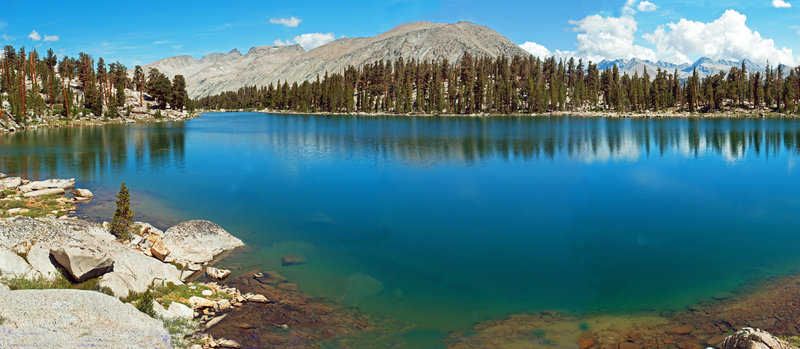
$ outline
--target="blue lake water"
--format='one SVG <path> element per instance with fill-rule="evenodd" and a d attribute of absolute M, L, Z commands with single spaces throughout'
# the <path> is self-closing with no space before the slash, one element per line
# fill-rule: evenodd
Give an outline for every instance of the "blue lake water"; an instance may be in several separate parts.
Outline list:
<path fill-rule="evenodd" d="M 123 180 L 131 189 L 136 217 L 166 227 L 186 219 L 211 219 L 244 240 L 250 248 L 221 262 L 241 273 L 253 269 L 277 270 L 306 292 L 412 324 L 409 336 L 438 337 L 480 321 L 510 314 L 555 309 L 576 313 L 676 310 L 770 276 L 800 272 L 800 173 L 794 167 L 800 159 L 800 121 L 784 119 L 745 120 L 554 118 L 474 118 L 310 116 L 245 113 L 211 113 L 185 122 L 46 129 L 0 135 L 0 171 L 38 178 L 77 177 L 78 186 L 92 189 L 98 197 L 79 212 L 93 218 L 110 220 L 113 206 L 110 200 Z M 280 257 L 289 252 L 307 256 L 309 264 L 282 267 Z"/>

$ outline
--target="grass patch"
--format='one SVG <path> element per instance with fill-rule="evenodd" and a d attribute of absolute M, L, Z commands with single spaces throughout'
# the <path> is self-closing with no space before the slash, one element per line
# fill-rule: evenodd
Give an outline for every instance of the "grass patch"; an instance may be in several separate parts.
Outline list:
<path fill-rule="evenodd" d="M 188 348 L 195 344 L 202 344 L 202 341 L 198 338 L 192 338 L 192 335 L 199 330 L 199 325 L 194 321 L 181 318 L 175 319 L 160 319 L 164 324 L 164 326 L 170 334 L 172 345 L 177 348 Z"/>
<path fill-rule="evenodd" d="M 59 275 L 53 278 L 48 278 L 41 276 L 29 279 L 20 276 L 12 278 L 3 278 L 2 280 L 11 290 L 42 289 L 73 289 L 97 291 L 107 294 L 112 295 L 110 289 L 99 286 L 99 278 L 95 278 L 79 283 L 73 283 L 64 275 L 65 271 L 58 267 Z"/>
<path fill-rule="evenodd" d="M 796 347 L 800 346 L 800 336 L 789 336 L 785 337 L 777 337 L 786 343 L 792 346 Z"/>
<path fill-rule="evenodd" d="M 55 210 L 62 214 L 74 208 L 75 203 L 69 202 L 59 202 L 60 199 L 65 197 L 62 195 L 51 194 L 38 197 L 4 200 L 0 200 L 0 216 L 11 216 L 7 211 L 14 208 L 27 209 L 28 211 L 19 215 L 27 216 L 32 218 L 43 217 L 51 213 Z M 8 196 L 18 195 L 12 191 Z"/>

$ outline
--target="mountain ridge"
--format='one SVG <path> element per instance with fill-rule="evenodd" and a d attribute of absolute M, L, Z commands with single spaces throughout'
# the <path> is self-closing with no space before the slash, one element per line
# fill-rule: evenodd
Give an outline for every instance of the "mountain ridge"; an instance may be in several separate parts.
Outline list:
<path fill-rule="evenodd" d="M 292 83 L 313 79 L 326 73 L 342 73 L 347 66 L 359 66 L 379 60 L 393 61 L 397 58 L 440 61 L 446 59 L 454 63 L 466 52 L 478 56 L 496 57 L 501 56 L 528 55 L 528 53 L 505 37 L 490 28 L 468 22 L 448 23 L 410 22 L 372 37 L 342 38 L 307 51 L 298 45 L 288 46 L 253 46 L 244 56 L 237 48 L 225 53 L 209 53 L 198 60 L 190 56 L 169 57 L 143 66 L 145 72 L 153 67 L 170 77 L 180 74 L 185 76 L 190 97 L 194 98 L 236 90 L 244 86 L 263 86 L 280 81 Z"/>

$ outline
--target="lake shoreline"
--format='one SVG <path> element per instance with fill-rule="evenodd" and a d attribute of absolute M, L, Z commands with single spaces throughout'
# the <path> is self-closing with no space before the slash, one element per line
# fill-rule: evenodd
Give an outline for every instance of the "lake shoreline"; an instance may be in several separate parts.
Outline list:
<path fill-rule="evenodd" d="M 303 112 L 284 110 L 258 109 L 238 109 L 234 110 L 221 109 L 217 110 L 200 110 L 199 113 L 251 112 L 265 114 L 324 116 L 353 116 L 376 117 L 414 117 L 481 118 L 524 117 L 566 117 L 589 118 L 631 119 L 796 119 L 800 118 L 800 114 L 780 113 L 764 110 L 752 110 L 718 111 L 707 113 L 673 112 L 645 112 L 641 113 L 627 112 L 622 113 L 614 111 L 557 111 L 542 113 L 532 113 L 488 114 L 484 113 L 466 114 L 456 114 L 446 113 L 436 114 L 414 113 L 399 114 L 395 113 L 339 112 Z"/>
<path fill-rule="evenodd" d="M 47 128 L 62 128 L 75 127 L 98 126 L 116 124 L 155 123 L 190 120 L 201 116 L 200 112 L 191 114 L 186 112 L 178 113 L 169 113 L 172 111 L 165 111 L 165 115 L 160 118 L 153 117 L 153 114 L 143 114 L 139 113 L 133 114 L 127 118 L 109 119 L 87 117 L 78 119 L 56 119 L 39 122 L 26 125 L 21 125 L 8 119 L 4 120 L 0 120 L 0 134 Z"/>

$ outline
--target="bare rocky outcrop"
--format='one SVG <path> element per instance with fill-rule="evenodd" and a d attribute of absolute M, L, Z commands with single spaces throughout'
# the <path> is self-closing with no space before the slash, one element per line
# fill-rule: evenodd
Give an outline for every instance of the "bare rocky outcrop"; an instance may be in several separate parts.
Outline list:
<path fill-rule="evenodd" d="M 23 258 L 14 252 L 8 249 L 0 247 L 0 278 L 9 278 L 33 276 L 34 271 Z"/>
<path fill-rule="evenodd" d="M 758 329 L 754 329 L 749 327 L 745 327 L 734 334 L 726 338 L 719 349 L 796 349 L 796 347 L 790 345 L 773 336 L 769 333 Z"/>
<path fill-rule="evenodd" d="M 27 184 L 19 186 L 19 190 L 25 193 L 33 191 L 41 190 L 46 189 L 59 189 L 66 190 L 71 189 L 75 187 L 75 178 L 68 179 L 51 179 L 39 181 L 33 181 Z"/>
<path fill-rule="evenodd" d="M 134 307 L 108 295 L 93 291 L 59 289 L 55 290 L 29 290 L 1 291 L 0 304 L 0 316 L 3 320 L 3 332 L 0 338 L 0 347 L 36 347 L 41 348 L 86 347 L 123 348 L 137 347 L 158 348 L 171 348 L 170 338 L 161 321 L 151 318 Z"/>
<path fill-rule="evenodd" d="M 155 68 L 171 77 L 180 73 L 187 79 L 187 91 L 192 99 L 227 91 L 232 91 L 244 86 L 263 86 L 280 81 L 299 82 L 310 80 L 327 73 L 342 73 L 347 66 L 359 66 L 379 60 L 394 61 L 401 57 L 408 59 L 440 61 L 446 59 L 454 63 L 466 52 L 476 56 L 490 57 L 522 55 L 527 57 L 528 53 L 502 35 L 487 27 L 467 22 L 445 23 L 414 22 L 405 24 L 374 37 L 356 38 L 343 38 L 308 51 L 299 46 L 269 46 L 253 47 L 245 56 L 235 49 L 226 54 L 212 53 L 199 60 L 189 56 L 172 57 L 148 64 L 144 69 Z"/>
<path fill-rule="evenodd" d="M 241 240 L 233 236 L 220 226 L 210 221 L 198 220 L 185 221 L 165 231 L 161 241 L 168 248 L 170 252 L 169 258 L 178 262 L 199 264 L 203 264 L 211 261 L 218 255 L 225 251 L 231 250 L 245 245 Z"/>

